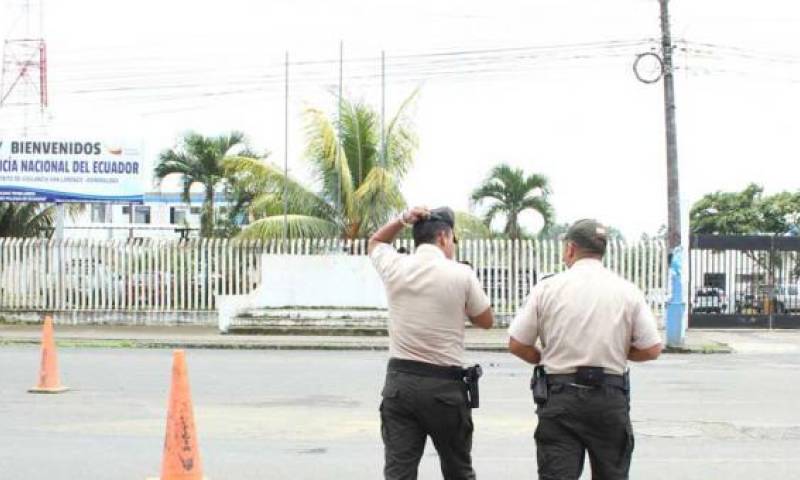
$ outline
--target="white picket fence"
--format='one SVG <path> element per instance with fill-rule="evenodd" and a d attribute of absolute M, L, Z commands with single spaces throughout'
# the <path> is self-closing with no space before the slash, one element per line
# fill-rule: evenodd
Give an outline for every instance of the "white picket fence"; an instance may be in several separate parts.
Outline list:
<path fill-rule="evenodd" d="M 214 310 L 216 294 L 237 295 L 250 293 L 261 280 L 261 254 L 322 255 L 366 255 L 366 240 L 314 239 L 263 242 L 216 239 L 169 240 L 153 239 L 138 239 L 126 241 L 63 240 L 0 238 L 0 311 L 86 311 L 177 312 Z M 459 260 L 469 262 L 476 271 L 498 314 L 509 315 L 514 313 L 536 281 L 562 270 L 561 256 L 562 244 L 558 241 L 475 239 L 459 242 Z M 660 241 L 628 245 L 614 243 L 609 246 L 605 262 L 608 267 L 633 282 L 646 293 L 653 308 L 660 311 L 666 294 L 667 277 L 666 248 Z M 414 250 L 411 240 L 399 240 L 394 246 Z"/>

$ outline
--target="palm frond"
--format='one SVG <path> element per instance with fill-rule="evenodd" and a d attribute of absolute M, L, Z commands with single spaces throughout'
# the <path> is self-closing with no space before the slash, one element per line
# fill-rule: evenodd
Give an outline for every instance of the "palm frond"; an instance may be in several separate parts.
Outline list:
<path fill-rule="evenodd" d="M 263 240 L 283 238 L 285 224 L 288 228 L 288 238 L 328 238 L 336 236 L 339 232 L 339 228 L 336 224 L 324 219 L 303 215 L 287 215 L 284 219 L 284 215 L 276 215 L 257 220 L 246 227 L 238 234 L 236 238 L 249 239 L 259 239 Z"/>
<path fill-rule="evenodd" d="M 470 197 L 472 204 L 478 204 L 487 199 L 491 199 L 500 202 L 506 202 L 506 192 L 503 185 L 502 185 L 493 179 L 489 179 L 480 185 L 471 193 Z"/>
<path fill-rule="evenodd" d="M 359 236 L 365 236 L 375 231 L 389 219 L 391 215 L 401 211 L 406 207 L 406 203 L 399 189 L 397 180 L 386 169 L 377 166 L 372 168 L 367 177 L 355 193 L 356 216 L 353 220 L 359 224 Z"/>
<path fill-rule="evenodd" d="M 55 207 L 47 207 L 38 203 L 28 203 L 0 202 L 0 237 L 29 237 L 38 236 L 51 229 L 54 223 L 56 210 Z"/>
<path fill-rule="evenodd" d="M 490 228 L 492 222 L 497 215 L 502 214 L 507 214 L 507 208 L 504 204 L 500 203 L 496 203 L 491 205 L 488 210 L 484 213 L 483 217 L 483 221 L 486 227 Z"/>
<path fill-rule="evenodd" d="M 385 167 L 394 174 L 400 177 L 404 176 L 410 168 L 413 162 L 413 157 L 418 147 L 418 139 L 411 126 L 407 110 L 411 108 L 418 96 L 420 90 L 417 88 L 403 101 L 386 128 L 386 163 Z"/>
<path fill-rule="evenodd" d="M 552 225 L 555 220 L 555 213 L 553 208 L 546 197 L 533 197 L 531 198 L 526 198 L 521 205 L 521 211 L 530 209 L 540 214 L 544 221 L 544 225 L 543 229 L 547 229 Z"/>
<path fill-rule="evenodd" d="M 550 184 L 548 179 L 546 176 L 538 174 L 532 174 L 526 178 L 524 183 L 524 187 L 526 191 L 530 192 L 534 190 L 540 190 L 542 194 L 546 195 L 550 194 Z"/>
<path fill-rule="evenodd" d="M 217 151 L 221 153 L 223 157 L 233 156 L 232 150 L 238 147 L 245 148 L 246 137 L 244 133 L 240 131 L 232 131 L 227 134 L 214 137 L 213 142 Z"/>
<path fill-rule="evenodd" d="M 353 194 L 355 189 L 353 182 L 348 160 L 344 151 L 340 144 L 338 136 L 333 124 L 319 109 L 307 109 L 306 114 L 306 135 L 307 139 L 306 156 L 314 168 L 315 177 L 321 184 L 323 195 L 331 204 L 335 205 L 342 216 L 353 210 Z"/>
<path fill-rule="evenodd" d="M 161 181 L 170 174 L 192 175 L 194 170 L 191 159 L 184 153 L 171 150 L 166 150 L 159 155 L 159 161 L 154 170 L 154 174 L 157 181 Z"/>
<path fill-rule="evenodd" d="M 371 170 L 378 162 L 380 155 L 380 136 L 379 119 L 375 112 L 362 103 L 349 101 L 344 104 L 339 122 L 340 134 L 339 141 L 342 145 L 352 177 L 352 183 L 356 189 L 364 180 Z"/>
<path fill-rule="evenodd" d="M 309 215 L 336 221 L 336 212 L 322 197 L 290 177 L 286 177 L 281 169 L 272 163 L 253 158 L 236 156 L 227 158 L 225 162 L 226 175 L 230 180 L 233 188 L 247 193 L 250 201 L 250 213 L 257 218 L 283 213 L 284 191 L 288 202 L 288 213 Z"/>

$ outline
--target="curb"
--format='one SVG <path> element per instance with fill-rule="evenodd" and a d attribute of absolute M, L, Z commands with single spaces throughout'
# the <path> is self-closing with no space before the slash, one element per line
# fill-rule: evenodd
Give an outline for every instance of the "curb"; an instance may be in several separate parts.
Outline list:
<path fill-rule="evenodd" d="M 177 348 L 188 349 L 245 350 L 306 350 L 329 351 L 388 351 L 388 345 L 367 342 L 359 343 L 348 343 L 338 342 L 309 344 L 299 343 L 258 343 L 242 342 L 238 343 L 211 341 L 188 341 L 117 339 L 94 339 L 62 337 L 56 341 L 57 347 L 70 348 L 117 348 L 150 349 L 173 349 Z M 677 347 L 665 347 L 664 353 L 685 354 L 729 354 L 734 351 L 730 346 L 718 342 L 714 342 L 709 344 Z M 0 347 L 9 346 L 40 345 L 40 338 L 0 338 Z M 504 353 L 508 348 L 504 345 L 485 344 L 467 344 L 465 348 L 469 351 Z"/>
<path fill-rule="evenodd" d="M 388 337 L 388 330 L 385 328 L 374 328 L 366 327 L 362 328 L 354 327 L 293 327 L 289 326 L 285 327 L 278 326 L 270 327 L 261 327 L 257 326 L 247 327 L 233 326 L 221 335 L 255 335 L 267 336 L 271 335 L 292 336 L 321 336 L 340 337 L 344 336 L 353 337 Z"/>
<path fill-rule="evenodd" d="M 143 349 L 204 349 L 227 350 L 307 350 L 330 351 L 388 351 L 388 345 L 371 344 L 367 343 L 363 344 L 328 343 L 310 344 L 288 343 L 284 344 L 274 343 L 247 343 L 172 341 L 148 340 L 102 339 L 85 339 L 61 338 L 55 342 L 59 348 L 120 348 Z M 0 347 L 7 346 L 19 346 L 40 345 L 40 339 L 15 338 L 9 339 L 0 338 Z M 507 352 L 506 346 L 480 345 L 466 345 L 466 351 Z"/>

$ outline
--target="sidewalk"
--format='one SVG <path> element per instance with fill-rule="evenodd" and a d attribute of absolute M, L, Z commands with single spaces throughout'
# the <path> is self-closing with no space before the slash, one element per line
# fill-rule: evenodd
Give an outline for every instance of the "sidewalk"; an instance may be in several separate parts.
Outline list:
<path fill-rule="evenodd" d="M 346 336 L 274 335 L 222 335 L 214 327 L 90 326 L 78 326 L 60 325 L 56 327 L 56 337 L 60 346 L 69 347 L 126 348 L 186 348 L 295 350 L 299 349 L 322 350 L 387 350 L 389 338 L 381 336 Z M 712 330 L 689 330 L 684 347 L 666 350 L 670 353 L 800 353 L 800 331 Z M 466 335 L 466 346 L 469 351 L 506 351 L 507 337 L 505 329 L 480 330 L 468 329 Z M 0 346 L 38 344 L 40 340 L 40 325 L 0 324 Z"/>

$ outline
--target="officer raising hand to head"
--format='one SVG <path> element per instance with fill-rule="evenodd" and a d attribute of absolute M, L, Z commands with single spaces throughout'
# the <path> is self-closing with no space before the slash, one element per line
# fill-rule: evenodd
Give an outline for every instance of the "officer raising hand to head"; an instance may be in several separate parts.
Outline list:
<path fill-rule="evenodd" d="M 569 270 L 542 281 L 534 287 L 524 307 L 518 312 L 509 329 L 509 349 L 514 355 L 536 366 L 531 386 L 537 406 L 538 424 L 535 433 L 539 479 L 578 480 L 583 469 L 585 454 L 589 454 L 593 478 L 605 480 L 627 479 L 634 443 L 629 413 L 629 385 L 626 361 L 646 361 L 658 358 L 662 347 L 655 319 L 641 291 L 603 266 L 602 261 L 607 246 L 607 229 L 594 220 L 580 220 L 571 226 L 566 235 L 563 259 Z"/>
<path fill-rule="evenodd" d="M 371 237 L 369 244 L 370 257 L 385 285 L 389 306 L 389 323 L 390 355 L 380 409 L 382 438 L 385 446 L 384 478 L 394 480 L 412 480 L 417 478 L 417 468 L 424 450 L 426 439 L 430 436 L 439 454 L 442 473 L 446 480 L 475 479 L 471 458 L 473 423 L 470 409 L 478 406 L 477 379 L 480 375 L 479 366 L 463 368 L 465 319 L 482 328 L 490 328 L 494 320 L 488 297 L 484 293 L 474 272 L 467 266 L 454 261 L 457 241 L 454 233 L 455 221 L 453 212 L 448 208 L 430 210 L 418 207 L 404 213 L 397 219 L 389 222 Z M 412 224 L 416 251 L 411 255 L 401 255 L 390 245 L 402 229 Z"/>

